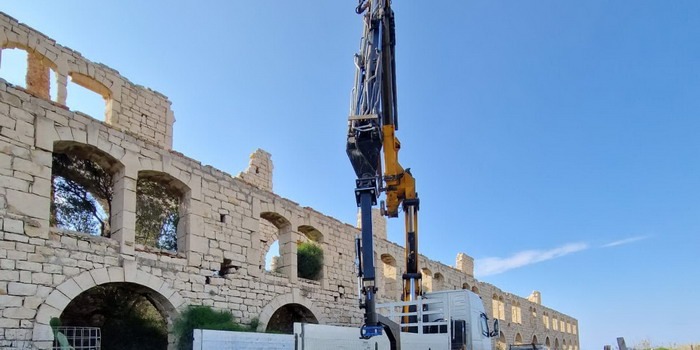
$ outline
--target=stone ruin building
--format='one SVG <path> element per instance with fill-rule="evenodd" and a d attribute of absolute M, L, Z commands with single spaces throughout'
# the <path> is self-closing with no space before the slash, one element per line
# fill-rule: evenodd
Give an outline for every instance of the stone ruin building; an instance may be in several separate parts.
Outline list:
<path fill-rule="evenodd" d="M 54 337 L 48 320 L 64 315 L 77 297 L 100 285 L 118 285 L 147 296 L 167 324 L 187 305 L 206 305 L 230 311 L 244 324 L 258 318 L 260 331 L 296 321 L 338 325 L 360 325 L 361 313 L 357 307 L 354 259 L 354 237 L 361 232 L 357 228 L 273 193 L 271 155 L 262 150 L 253 152 L 247 169 L 235 177 L 172 150 L 174 116 L 167 96 L 133 83 L 109 67 L 91 61 L 7 15 L 0 12 L 0 51 L 21 50 L 27 53 L 26 87 L 16 86 L 0 80 L 0 348 L 50 348 Z M 460 252 L 453 268 L 421 255 L 424 290 L 467 288 L 482 296 L 489 317 L 501 320 L 501 332 L 493 348 L 505 349 L 505 344 L 524 343 L 546 344 L 555 350 L 579 350 L 578 320 L 543 305 L 539 291 L 523 299 L 473 277 L 473 259 Z M 109 237 L 66 230 L 51 223 L 53 161 L 56 154 L 69 154 L 96 162 L 112 177 L 108 219 Z M 144 180 L 164 184 L 177 195 L 176 250 L 159 249 L 136 237 L 138 182 Z M 384 217 L 375 214 L 376 263 L 382 300 L 399 300 L 404 248 L 387 240 Z M 103 97 L 105 104 L 104 122 L 66 107 L 67 84 L 77 84 Z M 310 240 L 321 246 L 325 256 L 322 271 L 314 281 L 297 276 L 297 243 Z M 275 272 L 266 270 L 265 257 L 274 241 L 280 246 Z M 55 79 L 55 97 L 49 96 L 50 80 Z M 174 336 L 168 338 L 172 349 Z"/>

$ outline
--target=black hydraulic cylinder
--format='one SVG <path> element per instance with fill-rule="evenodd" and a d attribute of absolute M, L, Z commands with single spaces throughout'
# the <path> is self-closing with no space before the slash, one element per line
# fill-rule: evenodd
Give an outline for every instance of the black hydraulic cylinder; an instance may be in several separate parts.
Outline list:
<path fill-rule="evenodd" d="M 374 250 L 373 243 L 372 220 L 372 203 L 374 198 L 374 194 L 367 190 L 360 192 L 361 223 L 362 225 L 362 247 L 363 279 L 364 281 L 375 280 L 375 275 L 373 251 Z"/>

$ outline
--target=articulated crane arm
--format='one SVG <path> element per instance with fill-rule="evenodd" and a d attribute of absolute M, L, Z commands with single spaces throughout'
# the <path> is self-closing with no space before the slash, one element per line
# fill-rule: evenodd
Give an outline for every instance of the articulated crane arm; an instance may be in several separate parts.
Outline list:
<path fill-rule="evenodd" d="M 406 226 L 406 266 L 403 297 L 405 301 L 414 300 L 420 295 L 420 275 L 418 271 L 417 236 L 417 216 L 419 201 L 415 189 L 415 180 L 408 169 L 404 169 L 398 162 L 399 140 L 394 136 L 398 126 L 394 49 L 395 45 L 394 18 L 390 0 L 360 0 L 356 12 L 363 15 L 364 30 L 359 53 L 355 55 L 356 72 L 348 124 L 347 146 L 346 150 L 357 176 L 355 192 L 357 204 L 361 209 L 362 238 L 357 240 L 358 289 L 360 306 L 365 310 L 365 320 L 360 334 L 366 338 L 381 334 L 382 328 L 387 329 L 388 323 L 375 311 L 375 299 L 376 293 L 371 212 L 381 191 L 386 192 L 386 209 L 382 204 L 383 214 L 392 217 L 398 217 L 399 206 L 404 207 Z M 382 156 L 383 155 L 384 172 L 382 175 Z"/>

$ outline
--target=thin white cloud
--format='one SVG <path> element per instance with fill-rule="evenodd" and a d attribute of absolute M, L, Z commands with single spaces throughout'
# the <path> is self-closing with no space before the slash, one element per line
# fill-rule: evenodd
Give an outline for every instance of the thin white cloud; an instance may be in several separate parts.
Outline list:
<path fill-rule="evenodd" d="M 476 264 L 476 274 L 480 277 L 499 274 L 509 270 L 544 261 L 560 257 L 589 248 L 589 244 L 580 242 L 566 244 L 562 246 L 548 250 L 530 250 L 518 252 L 511 256 L 506 258 L 496 257 L 492 257 L 477 259 Z"/>
<path fill-rule="evenodd" d="M 602 245 L 603 248 L 612 247 L 631 243 L 643 240 L 648 238 L 651 236 L 634 236 L 636 237 L 632 237 L 620 240 L 615 241 Z"/>

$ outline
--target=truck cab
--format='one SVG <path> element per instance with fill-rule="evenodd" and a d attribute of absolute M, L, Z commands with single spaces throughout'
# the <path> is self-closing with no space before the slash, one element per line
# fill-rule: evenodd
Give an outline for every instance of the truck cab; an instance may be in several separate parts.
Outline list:
<path fill-rule="evenodd" d="M 420 339 L 440 342 L 441 348 L 457 350 L 492 350 L 491 338 L 499 334 L 498 321 L 494 319 L 493 326 L 489 325 L 488 317 L 485 312 L 482 299 L 476 294 L 468 290 L 463 290 L 450 290 L 425 293 L 422 297 L 414 301 L 380 304 L 376 307 L 380 313 L 399 323 L 403 330 L 401 333 L 402 347 L 411 343 L 411 339 Z M 411 312 L 405 312 L 409 308 L 417 311 Z"/>

